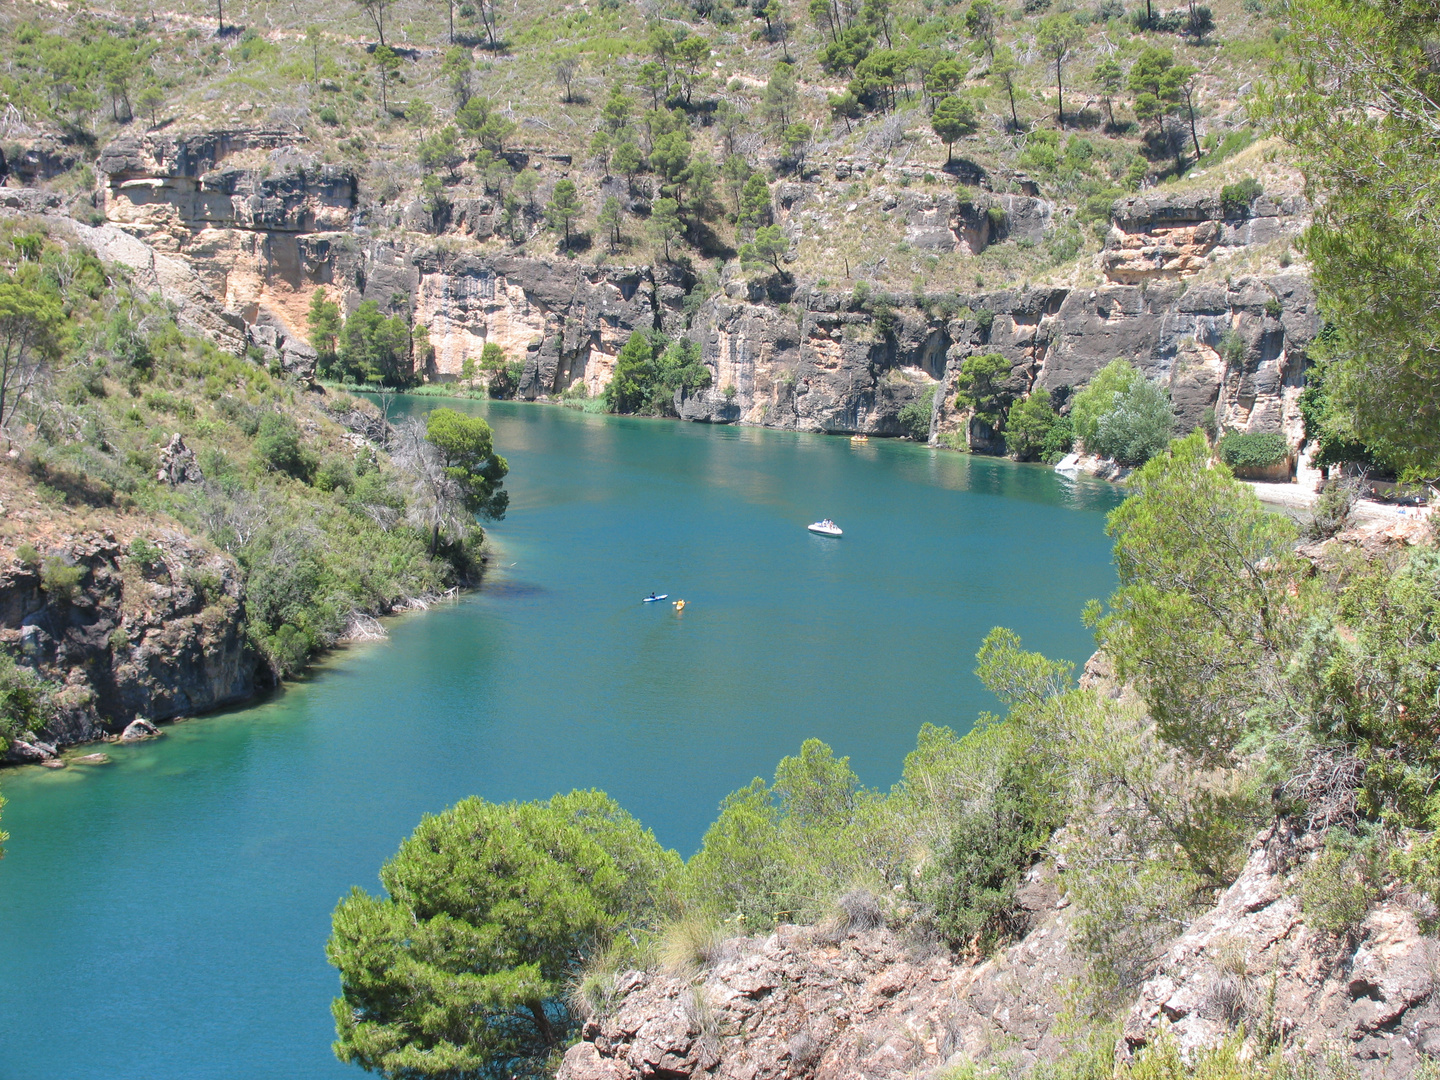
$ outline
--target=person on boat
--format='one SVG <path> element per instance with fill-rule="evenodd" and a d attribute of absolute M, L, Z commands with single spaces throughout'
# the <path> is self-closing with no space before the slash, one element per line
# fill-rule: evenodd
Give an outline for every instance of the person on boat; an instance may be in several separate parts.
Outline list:
<path fill-rule="evenodd" d="M 657 594 L 652 591 L 648 598 L 650 600 L 654 600 L 658 599 Z"/>

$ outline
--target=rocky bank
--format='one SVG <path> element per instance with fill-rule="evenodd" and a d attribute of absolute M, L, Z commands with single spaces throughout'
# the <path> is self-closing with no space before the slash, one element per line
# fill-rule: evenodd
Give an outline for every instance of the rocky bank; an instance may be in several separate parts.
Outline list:
<path fill-rule="evenodd" d="M 249 698 L 264 677 L 244 634 L 240 571 L 233 559 L 178 529 L 163 529 L 154 539 L 155 559 L 141 563 L 110 529 L 57 536 L 37 552 L 38 563 L 13 559 L 0 566 L 0 638 L 42 675 L 61 686 L 54 699 L 57 712 L 45 728 L 13 743 L 8 754 L 11 761 L 35 761 L 54 756 L 56 748 L 119 734 L 138 718 L 160 721 L 211 710 Z"/>
<path fill-rule="evenodd" d="M 1068 942 L 1076 911 L 1064 894 L 1064 874 L 1047 864 L 1034 870 L 1020 893 L 1030 928 L 1023 938 L 984 962 L 951 953 L 900 930 L 850 922 L 811 928 L 783 926 L 766 938 L 737 938 L 713 950 L 703 969 L 693 973 L 629 972 L 616 977 L 610 995 L 584 1025 L 583 1041 L 568 1050 L 557 1080 L 651 1080 L 710 1077 L 731 1080 L 893 1080 L 938 1077 L 971 1061 L 1013 1069 L 1055 1059 L 1067 1045 L 1068 988 L 1083 964 Z M 1165 1032 L 1187 1052 L 1218 1044 L 1244 1023 L 1252 1046 L 1280 1044 L 1288 1056 L 1339 1056 L 1366 1080 L 1400 1080 L 1414 1075 L 1422 1060 L 1440 1058 L 1440 947 L 1421 927 L 1434 914 L 1422 900 L 1401 891 L 1384 896 L 1352 934 L 1338 937 L 1307 926 L 1296 895 L 1297 874 L 1318 847 L 1314 836 L 1297 835 L 1281 827 L 1258 836 L 1243 872 L 1210 910 L 1171 944 L 1125 1014 L 1116 1056 L 1127 1059 Z"/>
<path fill-rule="evenodd" d="M 934 401 L 930 439 L 983 450 L 999 448 L 995 434 L 956 410 L 949 390 L 965 357 L 995 350 L 1011 361 L 1010 391 L 1080 386 L 1102 365 L 1121 355 L 1170 388 L 1183 424 L 1194 425 L 1209 408 L 1230 431 L 1282 431 L 1297 445 L 1301 427 L 1296 402 L 1319 317 L 1304 273 L 1218 275 L 1229 257 L 1299 234 L 1308 210 L 1299 197 L 1260 197 L 1245 211 L 1227 210 L 1215 194 L 1144 195 L 1118 201 L 1099 264 L 1106 283 L 1095 287 L 1034 287 L 955 295 L 876 298 L 775 277 L 766 282 L 743 276 L 734 265 L 708 286 L 682 266 L 595 267 L 575 260 L 511 254 L 495 237 L 498 209 L 485 197 L 457 197 L 440 221 L 416 203 L 388 206 L 364 196 L 353 173 L 314 161 L 300 137 L 275 130 L 123 136 L 98 158 L 105 219 L 163 257 L 182 260 L 252 347 L 301 376 L 312 375 L 315 355 L 305 338 L 305 312 L 315 287 L 324 288 L 351 311 L 364 299 L 407 311 L 428 329 L 436 353 L 425 375 L 436 382 L 456 378 L 464 361 L 492 341 L 526 364 L 520 393 L 530 400 L 604 388 L 621 344 L 634 329 L 657 329 L 695 339 L 713 376 L 711 388 L 675 403 L 683 419 L 839 433 L 902 434 L 899 411 L 929 393 Z M 1035 243 L 1067 215 L 1022 178 L 1011 184 L 1027 194 L 993 194 L 986 176 L 957 175 L 953 193 L 926 194 L 886 183 L 860 202 L 833 207 L 834 184 L 865 170 L 862 163 L 838 162 L 776 189 L 775 217 L 791 233 L 841 214 L 896 217 L 917 247 L 977 252 L 996 243 Z M 515 164 L 539 170 L 542 186 L 570 168 L 570 161 L 517 151 Z"/>

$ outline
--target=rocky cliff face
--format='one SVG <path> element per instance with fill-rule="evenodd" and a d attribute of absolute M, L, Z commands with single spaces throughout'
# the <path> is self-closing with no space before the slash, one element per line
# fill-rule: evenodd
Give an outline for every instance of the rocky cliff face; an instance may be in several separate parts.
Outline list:
<path fill-rule="evenodd" d="M 1056 893 L 1053 875 L 1039 871 L 1022 891 L 1021 902 L 1033 924 L 1030 936 L 987 963 L 977 964 L 895 930 L 862 924 L 809 928 L 783 926 L 767 938 L 740 938 L 724 944 L 699 976 L 633 971 L 617 978 L 613 999 L 584 1025 L 584 1040 L 568 1051 L 558 1080 L 652 1080 L 656 1078 L 708 1077 L 759 1080 L 868 1078 L 878 1080 L 934 1076 L 951 1064 L 1005 1054 L 1026 1066 L 1060 1051 L 1055 1021 L 1062 1009 L 1061 986 L 1078 972 L 1065 947 L 1068 904 Z"/>
<path fill-rule="evenodd" d="M 895 309 L 889 328 L 882 331 L 871 310 L 847 296 L 813 290 L 800 302 L 779 306 L 746 296 L 711 300 L 691 329 L 715 375 L 715 388 L 682 405 L 681 415 L 693 420 L 734 421 L 805 430 L 901 435 L 898 410 L 933 388 L 935 405 L 932 435 L 964 430 L 967 418 L 954 409 L 953 382 L 967 356 L 997 351 L 1011 362 L 1010 390 L 1018 396 L 1035 388 L 1078 387 L 1115 357 L 1125 357 L 1170 389 L 1183 428 L 1194 427 L 1211 407 L 1229 430 L 1280 431 L 1297 443 L 1302 429 L 1297 404 L 1307 360 L 1305 350 L 1319 328 L 1313 295 L 1303 275 L 1199 284 L 1109 285 L 1092 289 L 1048 288 L 957 296 L 961 314 L 948 318 L 912 305 Z M 987 445 L 988 432 L 967 431 L 970 444 Z"/>
<path fill-rule="evenodd" d="M 44 677 L 60 684 L 57 716 L 38 736 L 44 742 L 59 747 L 118 733 L 139 715 L 157 721 L 210 710 L 251 697 L 257 685 L 257 665 L 243 632 L 240 574 L 234 560 L 179 530 L 166 530 L 153 539 L 160 556 L 146 565 L 128 554 L 113 530 L 58 537 L 41 552 L 41 566 L 7 558 L 0 568 L 0 640 L 13 647 Z M 41 568 L 45 565 L 79 571 L 73 586 L 60 588 Z"/>
<path fill-rule="evenodd" d="M 933 392 L 931 438 L 996 450 L 997 436 L 956 411 L 951 390 L 960 364 L 974 353 L 998 351 L 1011 361 L 1010 391 L 1077 386 L 1118 355 L 1170 387 L 1183 426 L 1194 426 L 1209 408 L 1230 431 L 1281 432 L 1298 445 L 1301 427 L 1296 403 L 1318 317 L 1303 273 L 1193 282 L 1195 275 L 1232 254 L 1294 236 L 1308 211 L 1301 199 L 1261 197 L 1245 212 L 1227 211 L 1215 194 L 1146 195 L 1120 201 L 1100 262 L 1107 284 L 989 292 L 947 298 L 944 309 L 903 296 L 883 318 L 873 302 L 802 285 L 749 283 L 734 270 L 715 295 L 684 310 L 696 276 L 675 267 L 604 267 L 508 255 L 489 243 L 495 209 L 484 199 L 458 199 L 442 223 L 416 206 L 362 205 L 353 174 L 315 162 L 298 136 L 266 131 L 221 131 L 192 136 L 132 135 L 107 146 L 99 161 L 108 220 L 165 256 L 180 256 L 227 313 L 227 333 L 237 326 L 263 355 L 303 375 L 312 374 L 315 355 L 305 339 L 305 311 L 314 288 L 325 287 L 351 310 L 364 299 L 406 308 L 437 348 L 426 377 L 447 380 L 488 341 L 526 362 L 521 394 L 530 399 L 557 395 L 581 384 L 593 396 L 608 380 L 617 350 L 635 328 L 692 336 L 714 374 L 711 389 L 675 402 L 684 419 L 819 431 L 902 435 L 899 410 Z M 775 212 L 788 229 L 832 213 L 898 218 L 916 248 L 978 252 L 990 244 L 1044 239 L 1061 213 L 1021 177 L 1010 180 L 1023 194 L 993 194 L 984 175 L 958 177 L 970 185 L 940 194 L 885 185 L 841 209 L 819 178 L 777 186 Z M 853 176 L 859 165 L 844 162 L 834 167 L 836 182 Z"/>
<path fill-rule="evenodd" d="M 1186 1049 L 1217 1044 L 1240 1022 L 1261 1038 L 1271 1038 L 1317 1054 L 1329 1047 L 1342 1047 L 1363 1077 L 1410 1077 L 1426 1059 L 1440 1058 L 1440 946 L 1420 925 L 1433 917 L 1432 904 L 1401 889 L 1385 896 L 1350 934 L 1326 933 L 1307 925 L 1295 890 L 1298 871 L 1316 854 L 1314 838 L 1293 835 L 1280 826 L 1257 842 L 1244 869 L 1213 910 L 1196 921 L 1165 953 L 1127 1016 L 1119 1053 L 1128 1058 L 1165 1029 Z"/>
<path fill-rule="evenodd" d="M 738 938 L 715 950 L 705 970 L 693 975 L 636 971 L 617 977 L 611 997 L 584 1026 L 583 1041 L 568 1050 L 557 1080 L 650 1080 L 711 1077 L 750 1080 L 937 1078 L 970 1061 L 1013 1069 L 1055 1059 L 1065 1048 L 1066 987 L 1082 968 L 1068 940 L 1075 912 L 1058 887 L 1052 870 L 1039 868 L 1021 892 L 1030 928 L 1025 938 L 980 964 L 889 929 L 783 926 L 768 938 Z M 1169 947 L 1127 1015 L 1116 1057 L 1125 1059 L 1167 1030 L 1187 1052 L 1217 1045 L 1243 1023 L 1252 1042 L 1275 1039 L 1292 1055 L 1337 1056 L 1365 1080 L 1397 1080 L 1414 1075 L 1422 1060 L 1440 1058 L 1440 1003 L 1435 976 L 1440 950 L 1419 925 L 1431 912 L 1412 896 L 1387 895 L 1350 936 L 1326 935 L 1306 926 L 1294 889 L 1294 873 L 1315 846 L 1314 838 L 1274 831 L 1258 839 L 1245 870 L 1217 904 Z"/>

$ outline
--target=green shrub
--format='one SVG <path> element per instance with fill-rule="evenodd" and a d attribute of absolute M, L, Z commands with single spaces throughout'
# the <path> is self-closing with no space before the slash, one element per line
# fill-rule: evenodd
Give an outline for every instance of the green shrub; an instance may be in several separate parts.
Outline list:
<path fill-rule="evenodd" d="M 920 892 L 931 911 L 935 926 L 952 945 L 988 952 L 995 944 L 1024 930 L 1023 915 L 1016 900 L 1021 873 L 1029 866 L 1037 849 L 1048 837 L 1055 821 L 1039 821 L 1022 783 L 1007 776 L 974 807 L 965 808 L 954 823 L 948 841 L 926 873 Z"/>
<path fill-rule="evenodd" d="M 1005 437 L 1007 451 L 1018 460 L 1029 460 L 1045 457 L 1051 434 L 1060 418 L 1056 414 L 1049 391 L 1037 388 L 1030 396 L 1012 407 L 1006 420 Z"/>
<path fill-rule="evenodd" d="M 847 758 L 835 758 L 827 745 L 812 738 L 803 744 L 799 755 L 783 759 L 777 767 L 773 787 L 758 777 L 723 800 L 719 817 L 706 832 L 701 848 L 687 864 L 687 891 L 694 907 L 718 918 L 740 917 L 749 928 L 766 929 L 781 921 L 810 922 L 826 913 L 830 901 L 863 872 L 864 850 L 856 841 L 862 800 Z"/>
<path fill-rule="evenodd" d="M 1094 438 L 1087 444 L 1088 448 L 1123 465 L 1132 466 L 1144 464 L 1167 446 L 1172 436 L 1175 418 L 1168 391 L 1140 376 L 1129 388 L 1115 396 L 1111 408 L 1099 417 Z"/>
<path fill-rule="evenodd" d="M 1288 458 L 1289 446 L 1281 433 L 1262 433 L 1252 434 L 1232 432 L 1227 434 L 1220 440 L 1219 449 L 1222 460 L 1233 469 L 1263 469 L 1277 465 Z"/>
<path fill-rule="evenodd" d="M 50 556 L 44 560 L 41 572 L 43 588 L 51 599 L 63 603 L 70 603 L 74 598 L 80 583 L 86 573 L 86 568 L 82 566 L 71 566 L 58 556 Z"/>
<path fill-rule="evenodd" d="M 918 442 L 928 441 L 933 412 L 935 387 L 931 386 L 925 389 L 919 397 L 903 406 L 899 411 L 897 419 L 905 433 Z"/>
<path fill-rule="evenodd" d="M 16 549 L 16 558 L 24 565 L 28 567 L 36 567 L 40 564 L 41 558 L 34 546 L 27 542 L 22 542 Z"/>
<path fill-rule="evenodd" d="M 1074 437 L 1091 453 L 1099 452 L 1091 445 L 1095 437 L 1100 417 L 1112 408 L 1117 395 L 1129 389 L 1137 379 L 1141 378 L 1140 373 L 1126 360 L 1118 358 L 1098 371 L 1085 386 L 1075 394 L 1070 413 L 1074 429 Z"/>
<path fill-rule="evenodd" d="M 612 800 L 599 791 L 578 791 L 542 802 L 494 804 L 472 796 L 438 815 L 427 815 L 380 872 L 385 895 L 375 898 L 356 888 L 336 906 L 326 954 L 340 973 L 342 995 L 334 1004 L 337 1056 L 388 1076 L 541 1075 L 546 1057 L 573 1037 L 576 1026 L 564 994 L 580 971 L 580 959 L 606 948 L 611 939 L 648 929 L 671 893 L 681 861 Z"/>
<path fill-rule="evenodd" d="M 163 552 L 159 547 L 142 536 L 135 536 L 128 547 L 128 555 L 133 561 L 142 567 L 149 567 L 162 560 Z"/>
<path fill-rule="evenodd" d="M 1355 504 L 1359 501 L 1363 486 L 1358 478 L 1347 478 L 1328 483 L 1313 506 L 1310 520 L 1303 525 L 1306 538 L 1315 541 L 1326 540 L 1338 534 L 1349 524 Z"/>
<path fill-rule="evenodd" d="M 1227 218 L 1242 217 L 1247 216 L 1253 203 L 1263 192 L 1263 187 L 1259 181 L 1252 177 L 1223 187 L 1220 195 L 1222 210 Z"/>
<path fill-rule="evenodd" d="M 320 490 L 328 492 L 339 490 L 347 491 L 354 487 L 355 481 L 354 471 L 349 460 L 337 455 L 329 455 L 324 459 L 315 475 L 314 486 Z"/>
<path fill-rule="evenodd" d="M 315 456 L 302 446 L 299 428 L 294 419 L 287 415 L 273 412 L 265 415 L 259 424 L 255 444 L 256 453 L 260 461 L 268 468 L 308 482 L 316 467 Z"/>
<path fill-rule="evenodd" d="M 22 733 L 41 729 L 49 717 L 50 703 L 50 686 L 34 671 L 18 664 L 8 652 L 0 649 L 0 750 L 7 749 L 10 741 Z"/>
<path fill-rule="evenodd" d="M 109 643 L 112 650 L 117 653 L 129 648 L 130 643 L 129 635 L 123 626 L 117 626 L 109 636 Z"/>
<path fill-rule="evenodd" d="M 1058 462 L 1072 451 L 1075 442 L 1073 422 L 1069 414 L 1057 417 L 1048 434 L 1042 447 L 1041 460 L 1051 464 Z"/>
<path fill-rule="evenodd" d="M 1354 850 L 1354 844 L 1341 839 L 1341 834 L 1332 830 L 1325 845 L 1300 873 L 1299 888 L 1301 906 L 1307 925 L 1320 932 L 1342 936 L 1351 934 L 1364 918 L 1379 892 L 1374 879 L 1374 873 L 1364 852 Z"/>

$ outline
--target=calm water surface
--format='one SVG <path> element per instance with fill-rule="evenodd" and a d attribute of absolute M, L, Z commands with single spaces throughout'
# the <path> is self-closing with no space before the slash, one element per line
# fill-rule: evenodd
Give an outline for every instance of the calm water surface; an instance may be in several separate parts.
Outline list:
<path fill-rule="evenodd" d="M 359 1077 L 332 1059 L 329 1004 L 338 984 L 322 953 L 332 906 L 353 883 L 378 892 L 377 868 L 421 817 L 475 792 L 494 800 L 538 798 L 575 787 L 602 786 L 683 854 L 694 850 L 720 799 L 814 735 L 827 740 L 870 785 L 892 784 L 922 722 L 965 727 L 991 701 L 970 672 L 980 639 L 996 623 L 1017 629 L 1030 647 L 1081 662 L 1092 646 L 1077 613 L 1114 582 L 1102 520 L 1117 494 L 1105 485 L 1068 482 L 1048 470 L 880 441 L 853 447 L 846 439 L 594 416 L 530 405 L 451 403 L 488 416 L 511 463 L 509 517 L 490 531 L 498 551 L 485 589 L 444 608 L 393 622 L 390 640 L 341 652 L 312 679 L 252 708 L 176 725 L 157 743 L 108 748 L 113 766 L 3 773 L 9 843 L 0 874 L 0 1078 L 173 1079 Z M 803 526 L 828 514 L 847 530 L 841 542 L 812 536 Z M 689 601 L 684 612 L 637 602 L 654 589 Z"/>

